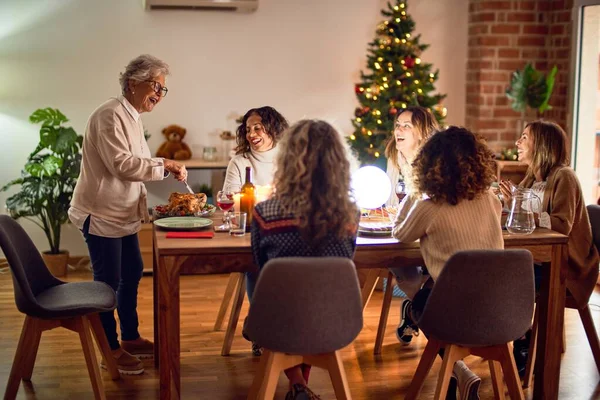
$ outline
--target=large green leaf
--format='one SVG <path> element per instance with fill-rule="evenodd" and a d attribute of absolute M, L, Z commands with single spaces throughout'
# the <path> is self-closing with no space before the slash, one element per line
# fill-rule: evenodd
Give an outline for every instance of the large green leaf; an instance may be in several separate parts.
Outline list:
<path fill-rule="evenodd" d="M 31 123 L 42 123 L 42 125 L 58 126 L 69 121 L 64 114 L 63 114 L 57 109 L 49 108 L 39 109 L 33 112 L 29 118 Z"/>
<path fill-rule="evenodd" d="M 538 109 L 541 114 L 547 110 L 553 108 L 549 104 L 549 100 L 551 96 L 554 87 L 555 79 L 558 70 L 556 64 L 547 76 L 546 81 L 547 91 L 545 95 L 544 100 Z"/>

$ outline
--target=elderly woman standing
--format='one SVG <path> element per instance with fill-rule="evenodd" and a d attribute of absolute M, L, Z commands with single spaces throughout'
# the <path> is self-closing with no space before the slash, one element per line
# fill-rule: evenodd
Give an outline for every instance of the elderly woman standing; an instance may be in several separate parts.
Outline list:
<path fill-rule="evenodd" d="M 137 234 L 141 227 L 142 220 L 149 221 L 144 181 L 163 180 L 171 173 L 178 181 L 187 181 L 186 167 L 177 162 L 160 158 L 152 158 L 145 138 L 140 114 L 152 111 L 167 93 L 165 78 L 169 73 L 169 65 L 151 55 L 141 55 L 130 62 L 119 78 L 123 95 L 110 99 L 98 107 L 89 118 L 83 143 L 82 166 L 69 211 L 70 220 L 82 231 L 88 247 L 92 265 L 94 280 L 108 283 L 116 292 L 121 334 L 121 345 L 118 340 L 114 312 L 101 313 L 100 317 L 119 370 L 122 374 L 140 374 L 145 370 L 139 358 L 152 357 L 154 343 L 141 337 L 138 331 L 137 294 L 143 266 Z"/>

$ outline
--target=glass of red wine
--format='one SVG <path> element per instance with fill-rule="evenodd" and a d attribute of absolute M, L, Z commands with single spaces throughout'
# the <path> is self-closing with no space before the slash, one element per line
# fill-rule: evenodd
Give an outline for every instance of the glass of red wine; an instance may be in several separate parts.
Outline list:
<path fill-rule="evenodd" d="M 399 202 L 403 202 L 402 201 L 407 194 L 406 191 L 406 187 L 405 182 L 399 180 L 395 187 L 395 192 L 398 198 Z"/>
<path fill-rule="evenodd" d="M 217 228 L 221 230 L 227 230 L 231 228 L 230 222 L 229 211 L 233 208 L 234 204 L 234 200 L 233 198 L 234 192 L 230 191 L 222 190 L 217 193 L 216 201 L 218 206 L 224 213 L 224 224 Z"/>

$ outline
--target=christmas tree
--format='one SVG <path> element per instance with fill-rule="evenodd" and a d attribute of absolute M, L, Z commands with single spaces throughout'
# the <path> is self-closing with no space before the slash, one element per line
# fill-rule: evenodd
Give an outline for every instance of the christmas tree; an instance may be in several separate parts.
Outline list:
<path fill-rule="evenodd" d="M 407 12 L 406 0 L 396 0 L 395 6 L 388 2 L 388 9 L 381 12 L 386 19 L 378 25 L 375 40 L 369 43 L 367 62 L 368 73 L 361 71 L 362 82 L 355 85 L 355 91 L 360 104 L 355 111 L 355 117 L 352 121 L 355 131 L 347 138 L 362 165 L 375 164 L 385 168 L 384 150 L 388 139 L 393 131 L 395 118 L 399 110 L 415 104 L 430 109 L 442 125 L 447 110 L 439 103 L 446 95 L 434 94 L 434 83 L 438 78 L 439 71 L 431 72 L 433 65 L 422 62 L 420 55 L 429 46 L 420 43 L 420 35 L 412 36 L 415 24 Z"/>

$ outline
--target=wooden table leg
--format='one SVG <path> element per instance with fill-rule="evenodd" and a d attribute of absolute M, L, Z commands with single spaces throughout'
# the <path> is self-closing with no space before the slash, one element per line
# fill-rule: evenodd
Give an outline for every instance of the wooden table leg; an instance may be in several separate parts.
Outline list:
<path fill-rule="evenodd" d="M 363 306 L 363 312 L 366 307 L 368 303 L 376 285 L 379 278 L 380 273 L 380 269 L 373 268 L 368 270 L 366 278 L 363 287 L 361 291 Z"/>
<path fill-rule="evenodd" d="M 159 356 L 159 349 L 158 345 L 159 341 L 159 319 L 158 296 L 158 266 L 157 257 L 158 257 L 156 249 L 154 245 L 154 233 L 153 235 L 153 272 L 152 276 L 153 282 L 153 314 L 154 336 L 154 364 L 156 369 L 158 369 L 160 364 Z"/>
<path fill-rule="evenodd" d="M 561 345 L 564 317 L 564 311 L 566 290 L 565 285 L 565 277 L 561 270 L 566 267 L 568 261 L 566 244 L 552 246 L 552 259 L 550 267 L 543 269 L 542 285 L 540 291 L 540 296 L 538 301 L 539 313 L 537 353 L 537 359 L 535 371 L 533 399 L 558 399 L 561 356 Z"/>
<path fill-rule="evenodd" d="M 221 354 L 223 356 L 229 356 L 236 329 L 245 293 L 245 274 L 241 274 L 240 279 L 239 277 L 238 285 L 234 293 L 234 296 L 232 308 L 230 315 L 229 321 L 227 326 Z"/>
<path fill-rule="evenodd" d="M 241 275 L 245 275 L 242 273 L 230 273 L 229 275 L 228 282 L 219 311 L 218 312 L 214 327 L 214 330 L 217 331 L 221 330 L 223 323 L 225 315 L 229 307 L 230 302 L 234 296 L 235 289 L 237 286 L 240 279 L 242 279 Z"/>
<path fill-rule="evenodd" d="M 158 278 L 159 340 L 155 345 L 159 348 L 158 352 L 161 361 L 159 366 L 160 386 L 160 400 L 177 400 L 181 398 L 180 366 L 180 293 L 179 270 L 181 263 L 178 256 L 163 256 L 159 258 Z"/>

